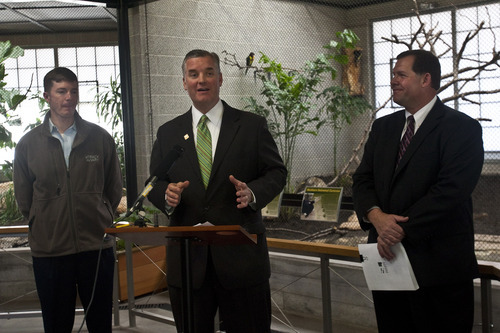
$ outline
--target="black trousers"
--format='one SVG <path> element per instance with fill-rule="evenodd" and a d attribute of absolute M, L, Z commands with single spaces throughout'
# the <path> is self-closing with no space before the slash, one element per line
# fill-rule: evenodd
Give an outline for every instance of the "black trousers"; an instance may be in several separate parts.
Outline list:
<path fill-rule="evenodd" d="M 217 309 L 219 309 L 220 329 L 228 333 L 269 333 L 271 325 L 271 302 L 269 281 L 249 288 L 227 290 L 222 287 L 218 280 L 209 253 L 206 278 L 201 288 L 193 291 L 193 297 L 194 327 L 195 333 L 214 333 L 214 322 Z M 183 332 L 182 323 L 182 289 L 168 285 L 172 308 L 177 330 L 179 332 Z"/>
<path fill-rule="evenodd" d="M 77 293 L 87 314 L 86 323 L 89 333 L 112 333 L 112 301 L 114 264 L 115 260 L 112 248 L 102 250 L 95 291 L 90 308 L 89 306 L 92 296 L 92 291 L 96 275 L 96 270 L 99 251 L 84 252 L 72 255 L 55 257 L 33 257 L 33 265 L 37 290 L 41 306 L 45 333 L 70 333 L 74 325 L 76 299 Z"/>
<path fill-rule="evenodd" d="M 474 309 L 474 299 L 473 280 L 461 283 L 431 287 L 422 287 L 416 291 L 373 291 L 373 296 L 379 333 L 459 333 L 470 333 L 473 327 Z"/>

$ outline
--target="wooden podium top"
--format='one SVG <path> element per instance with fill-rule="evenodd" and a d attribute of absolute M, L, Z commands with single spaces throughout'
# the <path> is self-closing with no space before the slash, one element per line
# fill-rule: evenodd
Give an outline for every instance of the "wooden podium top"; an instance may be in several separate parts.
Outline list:
<path fill-rule="evenodd" d="M 256 244 L 256 235 L 249 234 L 245 229 L 238 225 L 226 225 L 222 226 L 204 226 L 158 227 L 138 227 L 134 226 L 115 228 L 105 228 L 106 233 L 134 243 L 138 245 L 164 245 L 170 240 L 189 238 L 193 240 L 193 244 L 231 245 Z"/>

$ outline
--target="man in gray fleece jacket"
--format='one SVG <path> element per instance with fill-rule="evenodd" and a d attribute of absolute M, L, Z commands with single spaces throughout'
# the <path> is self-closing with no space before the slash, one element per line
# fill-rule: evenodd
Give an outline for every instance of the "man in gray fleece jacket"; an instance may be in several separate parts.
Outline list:
<path fill-rule="evenodd" d="M 71 332 L 74 324 L 75 304 L 77 293 L 86 312 L 86 323 L 89 332 L 112 333 L 112 298 L 114 263 L 113 242 L 109 237 L 105 236 L 104 229 L 112 225 L 115 211 L 120 201 L 122 193 L 121 172 L 113 138 L 103 128 L 82 119 L 76 111 L 79 93 L 77 77 L 70 69 L 58 67 L 47 73 L 44 79 L 44 97 L 50 107 L 43 123 L 26 134 L 16 146 L 14 165 L 14 181 L 15 195 L 20 210 L 29 223 L 29 244 L 32 250 L 34 274 L 42 311 L 45 332 Z"/>

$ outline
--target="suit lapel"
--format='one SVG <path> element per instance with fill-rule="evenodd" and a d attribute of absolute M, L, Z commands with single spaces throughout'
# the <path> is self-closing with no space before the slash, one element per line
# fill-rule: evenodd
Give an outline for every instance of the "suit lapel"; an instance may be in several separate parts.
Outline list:
<path fill-rule="evenodd" d="M 390 124 L 386 128 L 388 133 L 385 133 L 387 136 L 383 143 L 384 149 L 383 151 L 385 155 L 381 157 L 382 160 L 387 161 L 392 161 L 392 163 L 385 168 L 383 178 L 385 181 L 390 183 L 393 178 L 395 171 L 399 146 L 401 139 L 401 133 L 404 127 L 405 121 L 405 115 L 404 111 L 399 111 L 394 117 Z"/>
<path fill-rule="evenodd" d="M 239 111 L 234 109 L 230 107 L 223 101 L 224 109 L 219 136 L 215 154 L 210 179 L 214 177 L 221 165 L 224 160 L 224 158 L 228 151 L 239 128 Z"/>
<path fill-rule="evenodd" d="M 191 109 L 186 113 L 184 114 L 181 122 L 180 131 L 180 135 L 182 135 L 184 139 L 184 143 L 185 147 L 184 156 L 188 161 L 188 164 L 192 166 L 193 172 L 196 176 L 200 182 L 202 182 L 202 178 L 198 160 L 196 146 L 195 138 L 193 133 L 192 116 L 192 111 Z"/>
<path fill-rule="evenodd" d="M 396 170 L 395 175 L 411 160 L 412 156 L 417 153 L 420 146 L 424 143 L 430 132 L 434 130 L 439 123 L 443 115 L 443 106 L 442 102 L 438 99 L 433 107 L 429 112 L 423 123 L 421 125 L 412 139 Z"/>

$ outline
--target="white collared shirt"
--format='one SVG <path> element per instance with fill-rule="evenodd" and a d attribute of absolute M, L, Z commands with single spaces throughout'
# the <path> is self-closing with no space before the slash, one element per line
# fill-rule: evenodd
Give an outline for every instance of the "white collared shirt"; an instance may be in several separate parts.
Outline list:
<path fill-rule="evenodd" d="M 413 115 L 415 122 L 414 133 L 415 135 L 417 131 L 420 126 L 424 121 L 430 111 L 433 107 L 437 99 L 437 96 L 433 96 L 435 97 L 427 104 L 419 110 L 413 114 Z M 402 132 L 401 137 L 402 138 L 406 130 L 406 129 L 408 122 L 406 121 L 405 125 Z M 405 111 L 406 120 L 412 114 L 407 111 Z"/>
<path fill-rule="evenodd" d="M 61 143 L 64 154 L 65 161 L 68 168 L 69 166 L 69 158 L 74 140 L 77 132 L 76 124 L 74 122 L 69 128 L 68 127 L 62 135 L 53 123 L 49 117 L 49 125 L 50 131 L 52 136 L 58 139 Z"/>
<path fill-rule="evenodd" d="M 219 135 L 221 126 L 223 111 L 223 105 L 221 100 L 219 99 L 218 103 L 210 110 L 206 114 L 209 120 L 206 124 L 210 132 L 212 140 L 212 161 L 214 158 L 216 149 Z M 192 108 L 192 116 L 193 120 L 192 124 L 193 128 L 194 140 L 195 144 L 197 141 L 197 128 L 199 121 L 203 114 L 193 105 Z"/>

